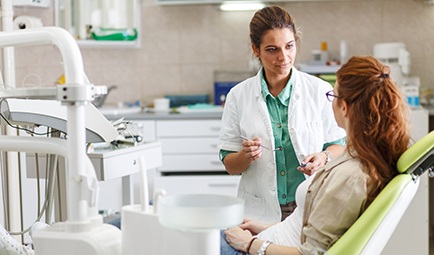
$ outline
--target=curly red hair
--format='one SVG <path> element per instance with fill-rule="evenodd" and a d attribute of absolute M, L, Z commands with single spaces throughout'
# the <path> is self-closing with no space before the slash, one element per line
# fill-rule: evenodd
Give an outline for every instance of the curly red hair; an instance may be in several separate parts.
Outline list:
<path fill-rule="evenodd" d="M 366 56 L 354 56 L 337 71 L 337 88 L 338 100 L 344 100 L 348 105 L 349 125 L 347 135 L 347 149 L 351 155 L 360 159 L 364 171 L 370 175 L 375 187 L 368 196 L 368 204 L 372 201 L 390 180 L 397 174 L 396 163 L 401 154 L 408 149 L 410 142 L 408 115 L 408 107 L 400 91 L 390 76 L 390 69 L 374 57 Z"/>

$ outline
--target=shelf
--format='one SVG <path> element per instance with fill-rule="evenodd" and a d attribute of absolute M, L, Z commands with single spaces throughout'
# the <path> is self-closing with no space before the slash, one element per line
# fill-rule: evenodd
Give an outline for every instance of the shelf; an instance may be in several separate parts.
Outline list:
<path fill-rule="evenodd" d="M 72 34 L 74 38 L 78 38 L 77 42 L 80 47 L 87 48 L 126 48 L 135 49 L 141 47 L 141 0 L 125 0 L 116 5 L 108 1 L 91 0 L 83 1 L 59 0 L 54 2 L 55 16 L 55 22 L 56 26 L 63 27 Z M 84 40 L 80 39 L 90 37 L 91 27 L 98 28 L 134 28 L 139 32 L 135 41 L 115 41 L 93 40 Z"/>
<path fill-rule="evenodd" d="M 140 48 L 140 42 L 139 37 L 137 40 L 133 41 L 105 41 L 85 40 L 77 40 L 77 42 L 80 47 L 91 48 L 128 48 L 135 49 Z"/>
<path fill-rule="evenodd" d="M 329 65 L 314 65 L 300 64 L 298 67 L 299 70 L 307 73 L 314 74 L 335 74 L 341 66 L 339 65 L 327 66 Z"/>

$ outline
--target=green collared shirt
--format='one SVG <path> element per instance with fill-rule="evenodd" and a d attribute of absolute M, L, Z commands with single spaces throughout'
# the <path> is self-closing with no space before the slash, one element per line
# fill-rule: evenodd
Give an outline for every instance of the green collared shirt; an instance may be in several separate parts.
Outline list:
<path fill-rule="evenodd" d="M 275 148 L 282 148 L 282 150 L 275 150 L 276 166 L 277 190 L 279 203 L 283 205 L 295 201 L 295 195 L 298 185 L 305 180 L 304 174 L 297 169 L 299 165 L 292 142 L 290 138 L 288 126 L 288 108 L 292 91 L 293 81 L 293 76 L 289 79 L 287 84 L 280 94 L 276 97 L 270 94 L 267 84 L 262 73 L 261 78 L 262 95 L 266 103 L 270 117 L 275 144 Z M 341 139 L 334 142 L 324 144 L 323 149 L 327 148 L 330 144 L 345 144 L 345 139 Z M 223 162 L 225 156 L 234 151 L 220 150 L 220 157 Z"/>
<path fill-rule="evenodd" d="M 288 108 L 292 91 L 293 77 L 292 75 L 287 84 L 277 97 L 270 94 L 267 84 L 263 76 L 262 75 L 261 83 L 262 91 L 262 95 L 266 103 L 268 111 L 270 115 L 271 124 L 274 136 L 275 148 L 280 148 L 284 149 L 275 151 L 276 165 L 277 190 L 279 203 L 283 205 L 295 201 L 295 193 L 298 186 L 305 178 L 303 173 L 296 169 L 299 164 L 289 135 L 288 126 Z"/>

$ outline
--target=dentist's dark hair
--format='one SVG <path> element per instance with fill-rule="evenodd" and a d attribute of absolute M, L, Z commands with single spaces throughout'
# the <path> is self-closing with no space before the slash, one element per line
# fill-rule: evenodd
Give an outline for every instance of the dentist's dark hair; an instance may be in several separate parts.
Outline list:
<path fill-rule="evenodd" d="M 289 13 L 280 7 L 276 6 L 268 6 L 270 7 L 265 7 L 257 11 L 254 15 L 250 23 L 250 38 L 251 42 L 255 47 L 259 49 L 262 39 L 264 35 L 268 30 L 275 29 L 289 28 L 294 34 L 294 39 L 298 42 L 299 38 L 295 24 L 294 19 Z"/>
<path fill-rule="evenodd" d="M 374 57 L 366 56 L 354 56 L 337 71 L 337 93 L 339 97 L 335 99 L 338 105 L 345 101 L 348 106 L 349 125 L 347 135 L 347 150 L 353 156 L 360 159 L 364 171 L 370 176 L 375 187 L 368 196 L 368 205 L 393 177 L 398 174 L 396 164 L 402 153 L 408 149 L 410 141 L 408 115 L 408 107 L 399 89 L 394 83 L 390 75 L 390 68 L 384 65 Z"/>

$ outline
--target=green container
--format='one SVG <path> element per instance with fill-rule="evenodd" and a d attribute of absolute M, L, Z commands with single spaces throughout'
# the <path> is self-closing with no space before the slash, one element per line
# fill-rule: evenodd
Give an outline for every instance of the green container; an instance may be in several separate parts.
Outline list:
<path fill-rule="evenodd" d="M 136 29 L 131 29 L 123 28 L 125 29 L 104 28 L 95 28 L 97 29 L 92 29 L 91 35 L 94 40 L 118 41 L 132 41 L 137 39 L 138 34 Z"/>

